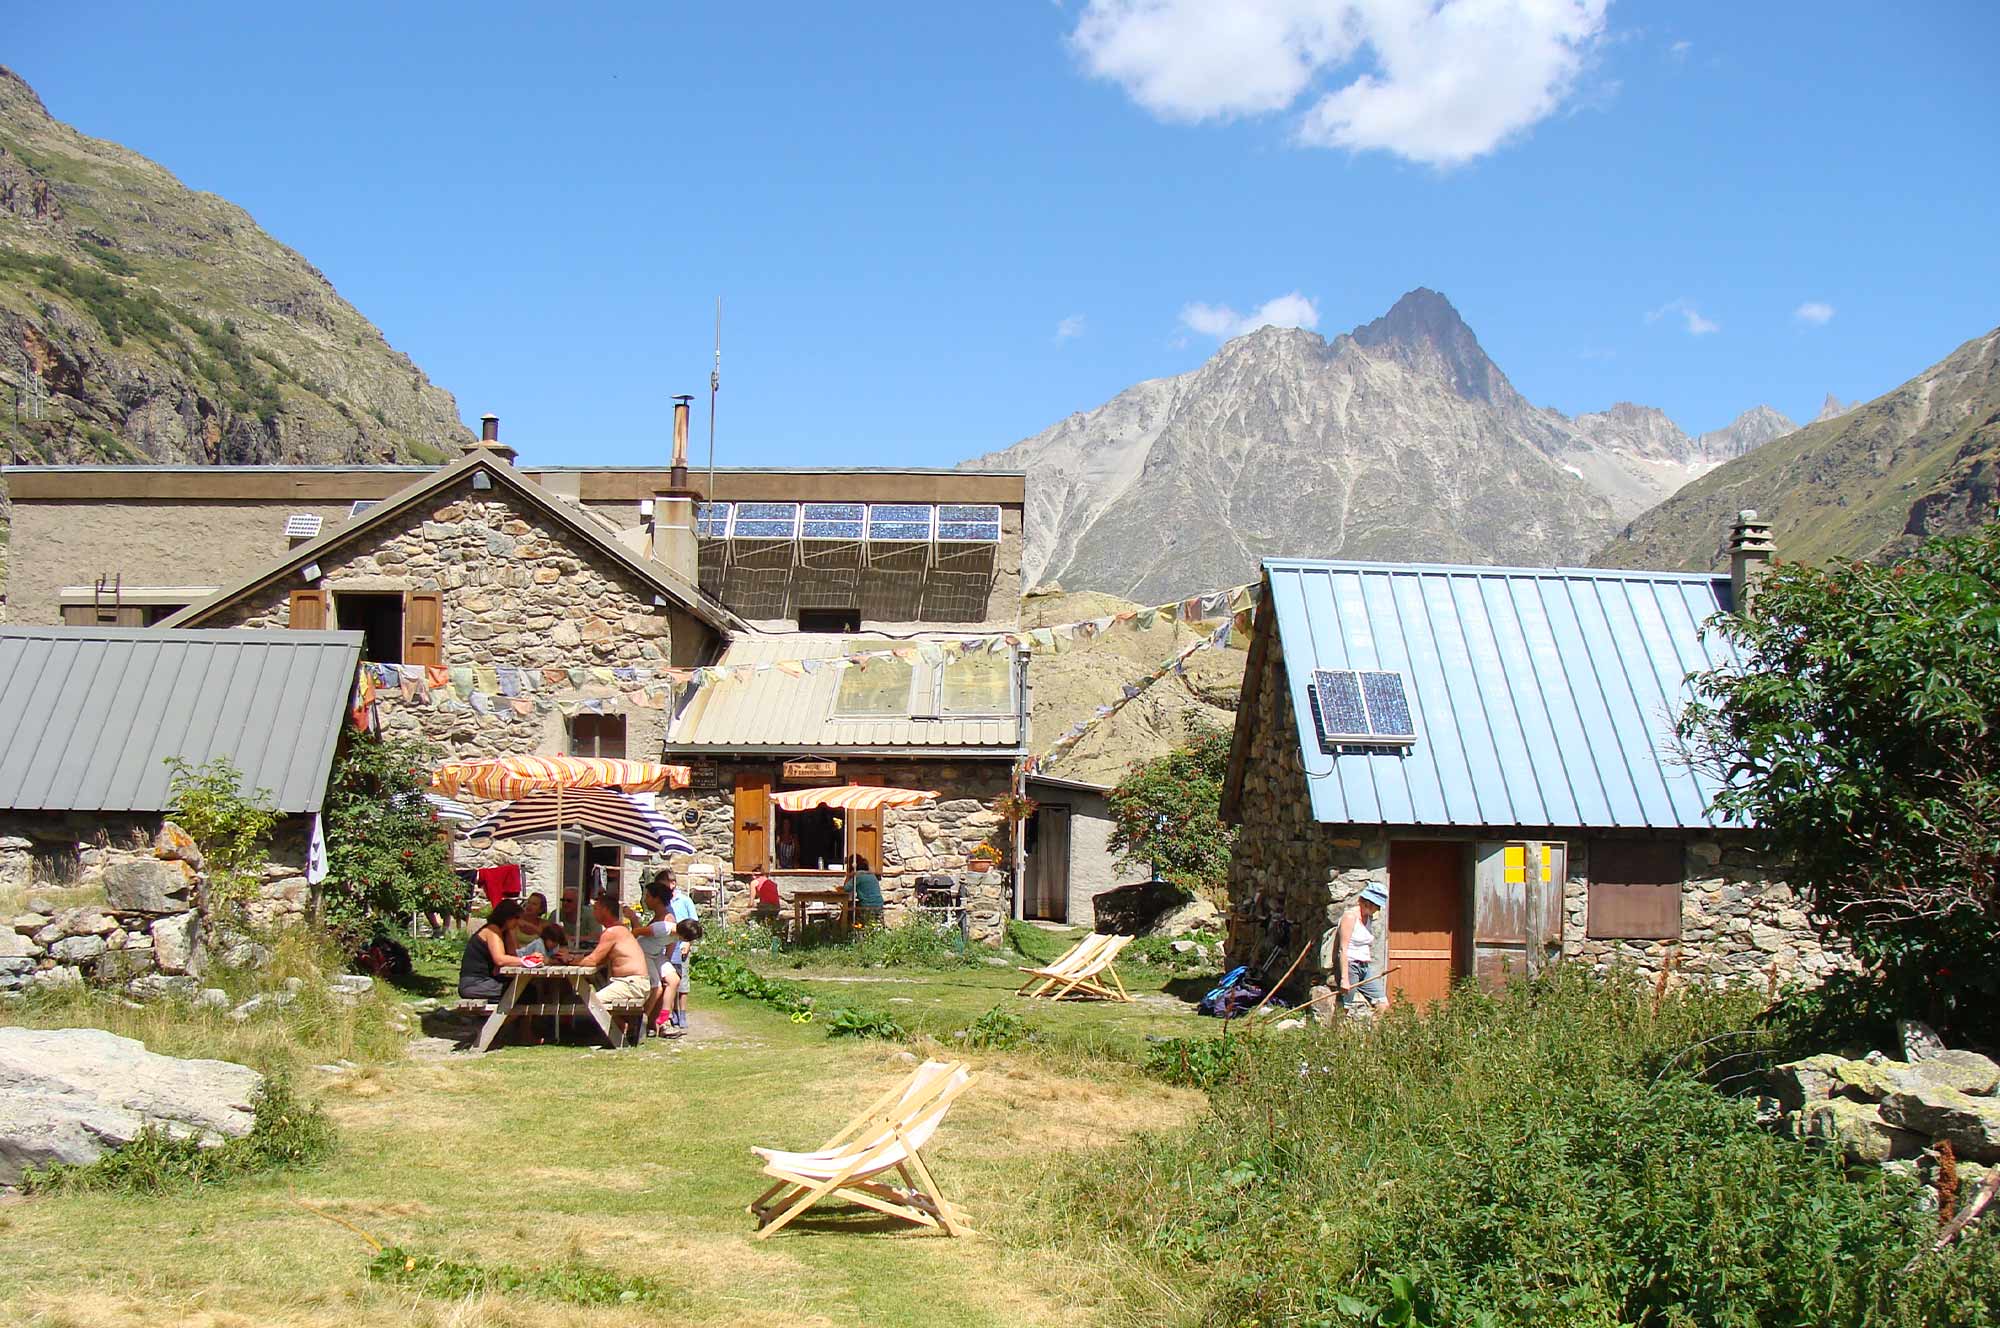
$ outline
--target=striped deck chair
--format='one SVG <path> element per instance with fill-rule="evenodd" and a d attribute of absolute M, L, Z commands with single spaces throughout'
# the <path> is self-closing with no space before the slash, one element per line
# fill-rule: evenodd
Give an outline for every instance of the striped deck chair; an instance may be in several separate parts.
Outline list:
<path fill-rule="evenodd" d="M 1061 956 L 1042 967 L 1023 967 L 1019 970 L 1030 975 L 1016 994 L 1039 996 L 1079 967 L 1089 962 L 1112 937 L 1093 932 L 1080 940 Z"/>
<path fill-rule="evenodd" d="M 1047 975 L 1050 979 L 1030 996 L 1046 996 L 1053 1000 L 1090 998 L 1126 1002 L 1132 1001 L 1114 967 L 1116 957 L 1134 938 L 1127 936 L 1107 936 L 1080 961 L 1061 974 Z"/>
<path fill-rule="evenodd" d="M 816 1152 L 797 1153 L 761 1148 L 751 1150 L 766 1163 L 762 1173 L 776 1182 L 748 1206 L 759 1223 L 756 1239 L 766 1239 L 809 1208 L 827 1198 L 847 1201 L 918 1225 L 942 1229 L 949 1235 L 972 1234 L 962 1211 L 944 1199 L 920 1152 L 930 1141 L 955 1098 L 971 1081 L 965 1063 L 926 1062 L 911 1077 L 872 1104 Z M 892 1172 L 903 1181 L 899 1187 L 880 1179 Z"/>

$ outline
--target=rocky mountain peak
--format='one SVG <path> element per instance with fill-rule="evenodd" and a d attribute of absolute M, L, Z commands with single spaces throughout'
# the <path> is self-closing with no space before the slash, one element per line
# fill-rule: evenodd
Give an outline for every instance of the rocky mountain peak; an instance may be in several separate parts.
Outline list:
<path fill-rule="evenodd" d="M 1821 409 L 1814 419 L 1815 423 L 1831 420 L 1839 417 L 1854 408 L 1852 404 L 1843 404 L 1834 393 L 1829 392 L 1824 399 Z"/>
<path fill-rule="evenodd" d="M 1744 454 L 1765 443 L 1794 431 L 1798 425 L 1769 405 L 1759 405 L 1743 412 L 1724 428 L 1705 433 L 1696 440 L 1699 453 L 1707 461 L 1725 461 Z"/>
<path fill-rule="evenodd" d="M 1483 350 L 1474 334 L 1445 295 L 1421 286 L 1405 294 L 1382 316 L 1355 329 L 1351 335 L 1356 344 L 1372 351 L 1387 351 L 1419 371 L 1441 360 L 1454 389 L 1466 399 L 1493 402 L 1508 386 L 1504 376 Z"/>

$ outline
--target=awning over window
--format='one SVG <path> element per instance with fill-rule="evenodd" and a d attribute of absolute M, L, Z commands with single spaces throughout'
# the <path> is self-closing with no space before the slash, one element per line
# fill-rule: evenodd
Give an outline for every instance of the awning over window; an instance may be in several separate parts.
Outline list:
<path fill-rule="evenodd" d="M 868 810 L 914 806 L 937 798 L 937 791 L 877 786 L 846 785 L 795 790 L 772 794 L 769 799 L 772 805 L 782 810 L 794 812 L 817 807 Z"/>

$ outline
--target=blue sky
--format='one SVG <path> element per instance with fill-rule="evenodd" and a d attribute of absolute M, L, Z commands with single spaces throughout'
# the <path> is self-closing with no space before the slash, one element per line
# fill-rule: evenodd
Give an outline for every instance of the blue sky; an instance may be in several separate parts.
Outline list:
<path fill-rule="evenodd" d="M 1624 399 L 1662 406 L 1691 432 L 1713 428 L 1760 401 L 1809 419 L 1825 394 L 1877 396 L 2000 321 L 1990 54 L 2000 33 L 1992 5 L 1635 3 L 1631 0 L 1277 0 L 761 5 L 354 5 L 241 8 L 191 2 L 172 6 L 69 3 L 16 28 L 5 57 L 63 121 L 156 158 L 188 184 L 227 196 L 312 261 L 473 417 L 493 409 L 528 461 L 573 464 L 660 461 L 668 396 L 694 391 L 699 462 L 715 296 L 725 299 L 719 459 L 725 464 L 948 464 L 1028 435 L 1137 381 L 1195 367 L 1230 329 L 1265 309 L 1331 336 L 1378 315 L 1411 286 L 1443 290 L 1524 395 L 1574 414 Z"/>

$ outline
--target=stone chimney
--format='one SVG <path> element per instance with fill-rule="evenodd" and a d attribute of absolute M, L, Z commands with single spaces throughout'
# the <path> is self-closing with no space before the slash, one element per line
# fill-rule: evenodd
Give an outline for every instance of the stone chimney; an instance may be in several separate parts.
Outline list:
<path fill-rule="evenodd" d="M 1769 523 L 1762 522 L 1754 508 L 1740 510 L 1731 531 L 1728 545 L 1733 607 L 1738 614 L 1747 615 L 1751 612 L 1758 585 L 1768 571 L 1774 556 L 1775 548 Z"/>
<path fill-rule="evenodd" d="M 668 490 L 657 495 L 654 502 L 652 548 L 652 557 L 693 585 L 699 582 L 698 549 L 696 530 L 696 502 L 701 496 L 689 486 L 687 460 L 690 396 L 679 395 L 674 398 L 673 425 L 673 447 Z"/>
<path fill-rule="evenodd" d="M 480 438 L 476 445 L 476 449 L 493 453 L 511 465 L 515 460 L 517 455 L 515 450 L 500 440 L 499 425 L 499 417 L 491 412 L 481 415 L 481 429 Z"/>

